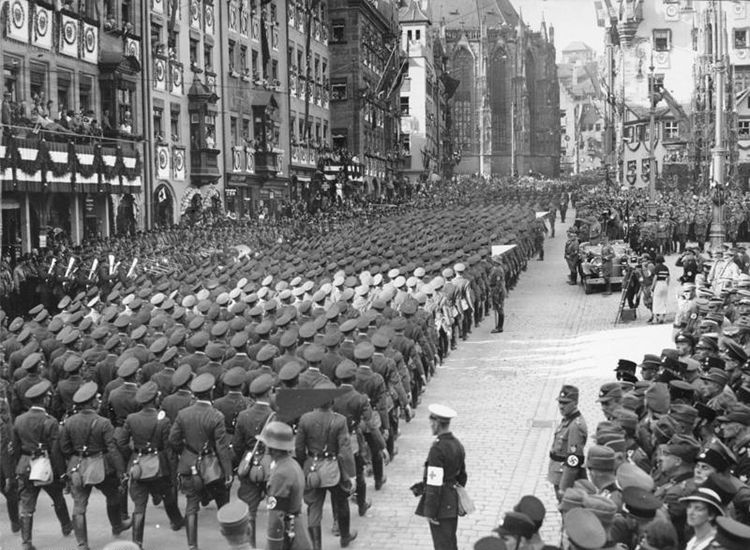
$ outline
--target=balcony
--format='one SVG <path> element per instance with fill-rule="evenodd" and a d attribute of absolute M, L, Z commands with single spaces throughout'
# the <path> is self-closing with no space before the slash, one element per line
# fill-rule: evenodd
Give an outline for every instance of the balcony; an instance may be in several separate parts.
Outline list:
<path fill-rule="evenodd" d="M 221 176 L 218 163 L 218 156 L 220 152 L 218 149 L 200 148 L 191 148 L 190 154 L 191 158 L 191 183 L 197 186 L 213 183 Z"/>
<path fill-rule="evenodd" d="M 275 151 L 255 151 L 254 156 L 255 174 L 265 179 L 269 179 L 275 177 L 279 171 L 278 163 L 279 153 Z"/>

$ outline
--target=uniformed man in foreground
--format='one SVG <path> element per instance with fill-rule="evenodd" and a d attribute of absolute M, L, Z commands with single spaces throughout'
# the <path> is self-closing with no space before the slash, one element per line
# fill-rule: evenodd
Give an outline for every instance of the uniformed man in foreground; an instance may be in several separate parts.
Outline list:
<path fill-rule="evenodd" d="M 433 404 L 428 407 L 432 434 L 437 437 L 430 449 L 424 470 L 423 480 L 411 488 L 420 498 L 415 514 L 428 519 L 433 543 L 435 550 L 458 550 L 456 533 L 458 521 L 458 496 L 455 485 L 466 486 L 467 476 L 465 461 L 465 451 L 463 446 L 450 430 L 450 421 L 457 416 L 456 411 L 444 405 Z"/>
<path fill-rule="evenodd" d="M 584 450 L 588 435 L 586 423 L 578 408 L 579 391 L 577 387 L 570 385 L 564 385 L 557 398 L 559 410 L 563 419 L 556 430 L 550 455 L 550 462 L 548 472 L 548 481 L 552 483 L 559 502 L 566 488 L 572 487 L 576 480 L 586 478 L 584 466 Z"/>
<path fill-rule="evenodd" d="M 491 259 L 493 264 L 489 279 L 490 283 L 490 291 L 493 310 L 495 314 L 495 328 L 490 332 L 495 333 L 499 333 L 503 332 L 504 322 L 505 317 L 504 312 L 504 302 L 507 294 L 506 283 L 506 274 L 503 263 L 502 257 L 494 255 Z"/>
<path fill-rule="evenodd" d="M 305 527 L 305 519 L 302 513 L 302 502 L 306 483 L 303 472 L 298 462 L 291 456 L 295 449 L 294 435 L 291 427 L 285 423 L 277 421 L 270 421 L 258 438 L 264 444 L 271 456 L 274 464 L 267 487 L 268 522 L 267 527 L 267 550 L 312 550 L 313 546 L 310 542 Z"/>

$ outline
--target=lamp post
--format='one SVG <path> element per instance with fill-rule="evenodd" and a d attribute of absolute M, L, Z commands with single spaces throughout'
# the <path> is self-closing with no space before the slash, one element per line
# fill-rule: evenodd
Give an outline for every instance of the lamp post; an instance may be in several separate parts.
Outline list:
<path fill-rule="evenodd" d="M 725 176 L 725 163 L 727 151 L 724 141 L 725 80 L 726 74 L 725 55 L 727 47 L 726 40 L 724 14 L 722 6 L 718 1 L 712 0 L 711 6 L 715 31 L 712 36 L 713 43 L 714 83 L 715 127 L 714 145 L 712 149 L 711 178 L 710 184 L 712 203 L 712 214 L 709 235 L 710 245 L 712 249 L 720 248 L 725 240 L 725 229 L 723 211 Z"/>
<path fill-rule="evenodd" d="M 653 53 L 653 46 L 652 49 L 648 79 L 649 105 L 649 201 L 647 209 L 647 213 L 649 221 L 656 221 L 657 215 L 656 188 L 656 157 L 655 153 L 656 137 L 656 124 L 655 119 L 658 100 L 655 84 Z"/>

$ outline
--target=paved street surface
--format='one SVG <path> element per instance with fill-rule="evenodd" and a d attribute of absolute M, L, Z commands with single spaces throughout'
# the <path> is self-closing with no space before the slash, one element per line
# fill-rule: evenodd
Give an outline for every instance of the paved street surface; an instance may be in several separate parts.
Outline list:
<path fill-rule="evenodd" d="M 352 548 L 377 550 L 432 549 L 427 521 L 413 514 L 417 501 L 407 488 L 421 479 L 423 463 L 432 440 L 427 419 L 427 404 L 438 402 L 448 405 L 460 412 L 452 428 L 467 450 L 468 490 L 477 504 L 477 513 L 459 520 L 459 548 L 470 550 L 475 540 L 490 533 L 522 495 L 532 493 L 542 498 L 549 513 L 542 532 L 547 543 L 558 543 L 560 521 L 552 491 L 545 481 L 548 451 L 555 423 L 559 420 L 555 398 L 562 383 L 573 383 L 581 388 L 581 407 L 591 432 L 602 417 L 595 401 L 600 383 L 611 380 L 619 357 L 640 361 L 643 355 L 669 347 L 672 325 L 652 326 L 645 323 L 648 316 L 644 308 L 636 323 L 613 326 L 620 296 L 584 295 L 582 288 L 567 285 L 564 259 L 565 225 L 557 223 L 557 237 L 545 243 L 545 262 L 533 261 L 506 303 L 506 331 L 500 335 L 490 334 L 492 320 L 488 319 L 448 359 L 430 384 L 412 423 L 403 425 L 398 455 L 387 470 L 388 481 L 381 491 L 375 492 L 369 479 L 373 507 L 366 518 L 359 518 L 353 505 L 353 526 L 360 534 Z M 62 539 L 48 497 L 42 493 L 35 518 L 35 543 L 38 549 L 75 549 L 74 537 Z M 148 507 L 145 548 L 185 548 L 185 533 L 171 533 L 163 508 Z M 101 495 L 93 494 L 88 517 L 91 549 L 101 549 L 111 538 Z M 216 510 L 212 505 L 201 512 L 199 538 L 201 548 L 219 549 L 227 547 L 215 521 Z M 20 549 L 20 537 L 10 534 L 6 511 L 0 510 L 1 550 Z M 328 503 L 324 524 L 323 549 L 339 548 L 338 540 L 330 534 L 331 518 Z M 259 543 L 264 542 L 265 513 L 259 516 Z M 675 256 L 668 260 L 673 280 L 681 271 L 673 267 Z"/>

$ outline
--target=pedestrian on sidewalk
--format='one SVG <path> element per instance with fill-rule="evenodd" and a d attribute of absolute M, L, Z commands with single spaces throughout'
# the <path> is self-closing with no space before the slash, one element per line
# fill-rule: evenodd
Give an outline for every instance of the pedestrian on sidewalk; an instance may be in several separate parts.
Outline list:
<path fill-rule="evenodd" d="M 664 257 L 660 255 L 655 258 L 654 276 L 651 288 L 653 297 L 653 309 L 654 321 L 659 324 L 664 323 L 668 308 L 667 304 L 669 293 L 670 272 L 664 263 Z"/>
<path fill-rule="evenodd" d="M 420 499 L 415 514 L 428 519 L 433 543 L 435 550 L 457 550 L 458 496 L 456 485 L 465 486 L 467 481 L 464 447 L 450 431 L 450 421 L 457 416 L 457 412 L 446 406 L 435 404 L 428 406 L 432 434 L 437 438 L 433 443 L 426 462 L 422 481 L 411 488 Z"/>
<path fill-rule="evenodd" d="M 552 448 L 550 452 L 550 462 L 548 472 L 548 481 L 553 485 L 559 503 L 566 488 L 572 487 L 576 479 L 586 479 L 586 472 L 583 467 L 584 461 L 584 450 L 588 436 L 587 425 L 578 408 L 579 392 L 577 387 L 570 385 L 564 385 L 559 393 L 557 398 L 559 410 L 562 416 L 562 420 L 555 432 Z"/>

